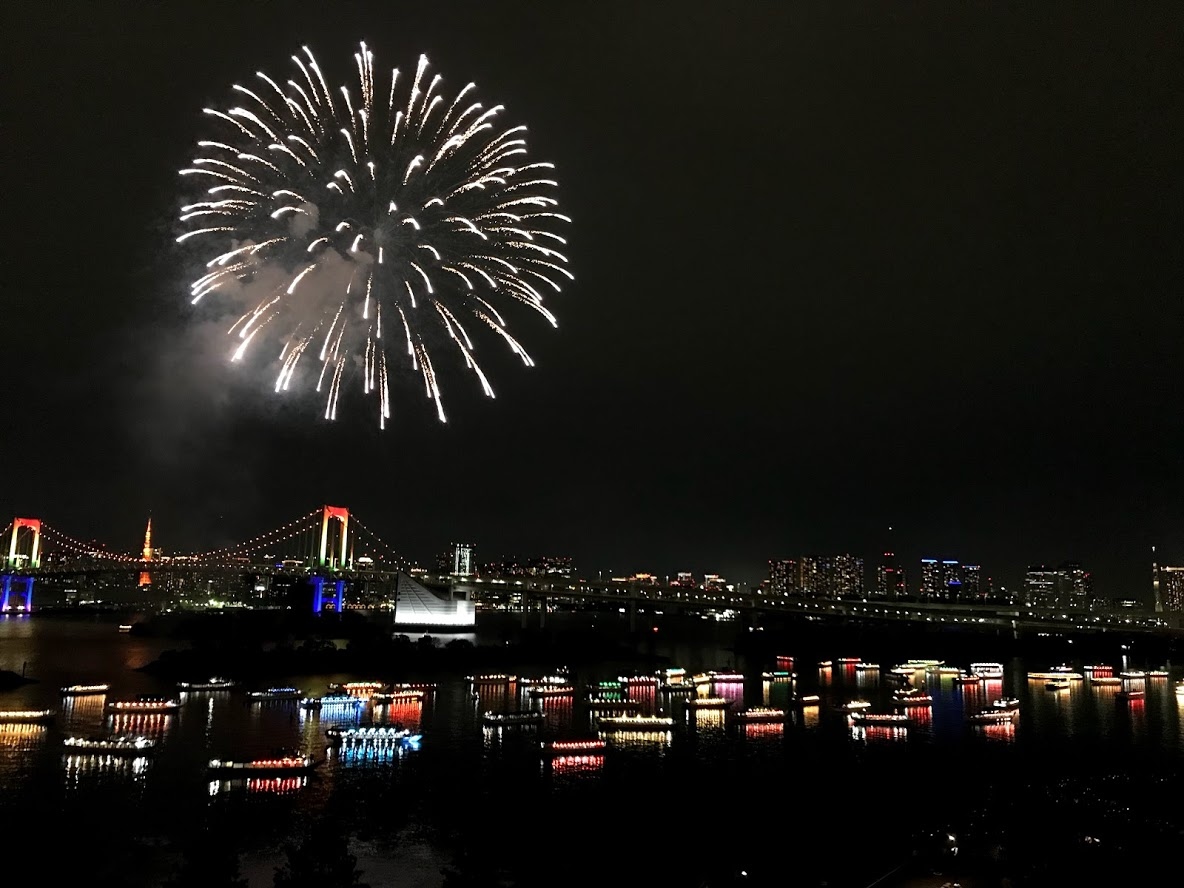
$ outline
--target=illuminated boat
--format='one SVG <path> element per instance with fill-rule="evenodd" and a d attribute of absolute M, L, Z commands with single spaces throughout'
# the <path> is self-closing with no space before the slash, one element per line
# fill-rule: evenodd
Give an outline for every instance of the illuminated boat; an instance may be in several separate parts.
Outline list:
<path fill-rule="evenodd" d="M 493 727 L 514 726 L 539 726 L 545 721 L 545 715 L 542 711 L 532 710 L 519 710 L 515 711 L 506 711 L 498 712 L 488 711 L 484 713 L 482 718 L 485 725 Z"/>
<path fill-rule="evenodd" d="M 685 668 L 679 667 L 671 667 L 659 671 L 657 675 L 665 685 L 679 685 L 683 683 L 686 676 L 686 672 Z"/>
<path fill-rule="evenodd" d="M 161 714 L 174 713 L 180 709 L 180 702 L 176 699 L 152 697 L 142 697 L 134 700 L 122 700 L 110 701 L 105 705 L 105 709 L 108 713 L 125 714 Z"/>
<path fill-rule="evenodd" d="M 983 677 L 981 675 L 972 672 L 971 673 L 956 675 L 953 679 L 954 684 L 977 684 L 981 682 Z"/>
<path fill-rule="evenodd" d="M 1026 673 L 1029 680 L 1040 680 L 1042 681 L 1063 679 L 1072 681 L 1084 679 L 1084 675 L 1079 672 L 1065 671 L 1059 668 L 1055 668 L 1049 671 L 1035 671 Z"/>
<path fill-rule="evenodd" d="M 1093 685 L 1102 686 L 1112 685 L 1117 686 L 1122 684 L 1123 680 L 1117 676 L 1105 675 L 1091 678 L 1089 682 Z"/>
<path fill-rule="evenodd" d="M 158 741 L 144 736 L 126 735 L 128 736 L 92 737 L 70 736 L 64 739 L 63 744 L 67 753 L 74 754 L 121 755 L 146 756 L 154 753 Z"/>
<path fill-rule="evenodd" d="M 604 753 L 607 747 L 605 739 L 586 739 L 584 740 L 561 740 L 545 741 L 540 744 L 542 754 L 547 757 L 559 757 L 589 755 L 599 755 Z"/>
<path fill-rule="evenodd" d="M 943 666 L 946 661 L 938 659 L 907 659 L 902 666 L 912 668 L 914 671 Z"/>
<path fill-rule="evenodd" d="M 780 670 L 770 671 L 762 672 L 762 679 L 766 681 L 781 682 L 788 682 L 793 680 L 797 676 L 792 671 Z"/>
<path fill-rule="evenodd" d="M 0 723 L 29 723 L 38 724 L 50 721 L 55 714 L 53 710 L 0 710 Z"/>
<path fill-rule="evenodd" d="M 861 662 L 856 663 L 856 671 L 879 671 L 880 665 L 875 663 Z"/>
<path fill-rule="evenodd" d="M 1018 710 L 984 710 L 969 716 L 970 722 L 977 724 L 999 724 L 1012 722 L 1018 714 Z"/>
<path fill-rule="evenodd" d="M 60 689 L 61 696 L 72 697 L 102 695 L 107 693 L 109 689 L 109 684 L 103 683 L 102 684 L 78 685 L 65 686 Z"/>
<path fill-rule="evenodd" d="M 120 624 L 118 627 L 118 631 L 121 633 L 128 633 L 132 630 L 133 626 L 132 624 Z"/>
<path fill-rule="evenodd" d="M 331 683 L 326 687 L 330 694 L 346 694 L 356 696 L 368 697 L 383 691 L 387 688 L 387 683 L 376 681 L 353 681 L 341 683 Z"/>
<path fill-rule="evenodd" d="M 832 660 L 823 660 L 818 663 L 818 669 L 825 669 L 832 668 L 833 664 Z"/>
<path fill-rule="evenodd" d="M 636 732 L 641 733 L 670 731 L 675 721 L 672 717 L 660 716 L 625 715 L 626 716 L 613 716 L 597 719 L 597 725 L 600 733 L 626 732 Z"/>
<path fill-rule="evenodd" d="M 274 687 L 263 690 L 249 691 L 248 696 L 251 701 L 284 700 L 299 700 L 304 699 L 304 692 L 302 689 L 293 687 Z"/>
<path fill-rule="evenodd" d="M 784 722 L 787 718 L 786 710 L 766 707 L 754 707 L 747 709 L 741 709 L 731 714 L 732 719 L 737 722 L 763 724 Z"/>
<path fill-rule="evenodd" d="M 326 735 L 331 745 L 370 744 L 399 744 L 411 748 L 418 748 L 422 735 L 405 728 L 395 726 L 374 725 L 349 728 L 330 727 L 326 731 Z"/>
<path fill-rule="evenodd" d="M 228 690 L 237 686 L 237 682 L 232 680 L 219 677 L 212 677 L 206 680 L 195 682 L 177 682 L 177 688 L 184 692 L 206 690 Z"/>
<path fill-rule="evenodd" d="M 985 678 L 1002 678 L 1004 674 L 1004 664 L 996 662 L 976 662 L 970 664 L 970 672 L 977 674 Z"/>
<path fill-rule="evenodd" d="M 242 761 L 211 759 L 208 764 L 207 769 L 210 773 L 224 779 L 249 778 L 259 776 L 295 775 L 306 774 L 312 771 L 319 763 L 306 755 L 292 755 Z"/>
<path fill-rule="evenodd" d="M 855 657 L 841 657 L 834 660 L 839 664 L 847 665 L 848 664 L 857 664 L 861 662 L 861 658 Z"/>
<path fill-rule="evenodd" d="M 1165 670 L 1149 670 L 1145 673 L 1148 678 L 1159 679 L 1169 677 L 1169 671 Z"/>
<path fill-rule="evenodd" d="M 530 697 L 539 698 L 564 697 L 570 697 L 574 696 L 575 690 L 573 686 L 553 685 L 555 686 L 542 686 L 531 688 L 528 693 Z M 619 704 L 622 701 L 615 701 Z"/>
<path fill-rule="evenodd" d="M 1019 710 L 1020 702 L 1017 698 L 1011 697 L 994 699 L 991 704 L 992 710 L 1011 711 Z"/>
<path fill-rule="evenodd" d="M 820 695 L 812 694 L 810 695 L 803 695 L 797 698 L 796 702 L 801 706 L 807 707 L 820 705 Z"/>
<path fill-rule="evenodd" d="M 682 684 L 664 685 L 659 688 L 659 692 L 671 696 L 692 696 L 697 694 L 697 689 L 692 683 L 683 683 Z"/>
<path fill-rule="evenodd" d="M 1122 679 L 1133 680 L 1142 680 L 1147 677 L 1147 673 L 1142 671 L 1124 671 L 1119 673 L 1119 677 Z"/>
<path fill-rule="evenodd" d="M 308 710 L 320 710 L 332 708 L 341 709 L 360 709 L 365 701 L 356 695 L 341 693 L 337 693 L 311 698 L 303 698 L 300 702 L 301 708 Z"/>
<path fill-rule="evenodd" d="M 1071 688 L 1071 683 L 1067 680 L 1055 680 L 1046 682 L 1045 686 L 1047 690 L 1057 691 Z"/>
<path fill-rule="evenodd" d="M 935 673 L 940 676 L 959 676 L 963 674 L 963 671 L 958 667 L 939 665 L 940 666 L 927 667 L 927 671 Z"/>
<path fill-rule="evenodd" d="M 482 685 L 499 685 L 513 683 L 517 682 L 517 676 L 508 674 L 495 673 L 493 674 L 482 674 L 471 676 L 467 679 L 471 684 Z"/>
<path fill-rule="evenodd" d="M 641 701 L 628 699 L 597 699 L 589 699 L 586 704 L 590 710 L 597 711 L 603 711 L 607 710 L 618 711 L 633 711 L 641 709 Z"/>
<path fill-rule="evenodd" d="M 1113 667 L 1109 665 L 1096 664 L 1094 665 L 1087 665 L 1083 666 L 1083 672 L 1093 677 L 1104 677 L 1113 675 Z"/>
<path fill-rule="evenodd" d="M 1122 700 L 1128 700 L 1143 699 L 1145 696 L 1145 691 L 1138 689 L 1126 689 L 1120 690 L 1115 694 L 1115 698 Z"/>
<path fill-rule="evenodd" d="M 640 675 L 618 676 L 618 682 L 627 687 L 658 687 L 660 682 L 656 677 Z"/>
<path fill-rule="evenodd" d="M 859 700 L 852 700 L 839 705 L 837 709 L 841 711 L 850 712 L 856 712 L 869 710 L 872 705 L 869 701 Z"/>
<path fill-rule="evenodd" d="M 848 716 L 853 726 L 871 726 L 908 727 L 911 723 L 908 715 L 892 713 L 853 713 Z"/>
<path fill-rule="evenodd" d="M 416 702 L 421 702 L 425 696 L 426 692 L 422 690 L 404 689 L 387 691 L 374 694 L 371 699 L 376 703 L 380 704 Z"/>
<path fill-rule="evenodd" d="M 726 698 L 720 697 L 694 697 L 689 699 L 685 702 L 689 708 L 698 709 L 726 709 L 732 705 L 732 701 Z"/>
<path fill-rule="evenodd" d="M 894 696 L 891 704 L 895 707 L 930 707 L 933 703 L 933 699 L 931 695 L 923 693 L 912 694 L 899 696 Z"/>

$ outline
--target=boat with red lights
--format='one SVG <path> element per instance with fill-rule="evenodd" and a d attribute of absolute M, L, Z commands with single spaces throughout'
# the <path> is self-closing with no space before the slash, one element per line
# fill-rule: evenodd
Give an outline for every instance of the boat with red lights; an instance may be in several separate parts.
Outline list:
<path fill-rule="evenodd" d="M 180 702 L 174 699 L 159 697 L 141 697 L 133 700 L 116 700 L 108 702 L 105 706 L 105 710 L 109 713 L 122 714 L 161 714 L 174 713 L 180 709 Z"/>
<path fill-rule="evenodd" d="M 786 721 L 788 716 L 785 710 L 767 707 L 754 707 L 752 708 L 738 710 L 731 714 L 732 720 L 737 722 L 761 724 L 780 723 Z"/>
<path fill-rule="evenodd" d="M 226 779 L 268 776 L 300 775 L 310 773 L 320 762 L 307 755 L 287 755 L 241 761 L 218 759 L 210 759 L 207 769 L 210 773 Z"/>
<path fill-rule="evenodd" d="M 586 739 L 582 740 L 561 740 L 545 741 L 540 744 L 542 754 L 549 757 L 583 756 L 592 755 L 602 755 L 607 748 L 607 742 L 603 739 Z"/>
<path fill-rule="evenodd" d="M 341 683 L 330 683 L 327 687 L 327 691 L 331 694 L 341 694 L 358 695 L 366 697 L 382 692 L 387 688 L 387 684 L 379 681 L 353 681 Z"/>
<path fill-rule="evenodd" d="M 375 693 L 371 698 L 373 702 L 380 704 L 422 702 L 426 692 L 422 690 L 404 689 Z"/>
<path fill-rule="evenodd" d="M 0 723 L 13 723 L 34 724 L 50 722 L 55 714 L 53 710 L 0 710 Z"/>

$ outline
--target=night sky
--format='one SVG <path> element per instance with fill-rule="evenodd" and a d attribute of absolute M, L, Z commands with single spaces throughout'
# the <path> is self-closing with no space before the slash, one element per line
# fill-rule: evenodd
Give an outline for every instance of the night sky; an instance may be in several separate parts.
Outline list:
<path fill-rule="evenodd" d="M 410 557 L 425 562 L 455 538 L 475 542 L 479 558 L 569 553 L 583 572 L 712 572 L 755 583 L 770 558 L 849 550 L 873 563 L 887 545 L 915 573 L 920 556 L 982 563 L 983 573 L 1014 587 L 1028 563 L 1082 560 L 1104 596 L 1145 595 L 1153 544 L 1167 562 L 1184 563 L 1184 316 L 1181 239 L 1184 228 L 1184 4 L 1038 5 L 756 2 L 536 3 L 38 3 L 9 3 L 3 35 L 4 253 L 0 314 L 6 353 L 4 430 L 0 435 L 0 516 L 38 516 L 67 533 L 131 552 L 151 511 L 158 545 L 169 552 L 203 550 L 250 537 L 325 503 L 344 505 Z M 374 50 L 379 68 L 411 69 L 425 52 L 451 94 L 473 79 L 481 99 L 530 127 L 530 158 L 555 162 L 576 282 L 547 302 L 561 324 L 523 323 L 514 329 L 538 365 L 528 370 L 491 341 L 480 352 L 499 395 L 490 401 L 456 360 L 439 362 L 450 422 L 441 426 L 415 377 L 396 386 L 393 423 L 379 433 L 372 403 L 349 389 L 332 424 L 314 394 L 273 395 L 270 375 L 244 373 L 196 321 L 175 236 L 180 177 L 210 125 L 201 107 L 227 107 L 232 82 L 297 73 L 289 57 L 309 45 L 331 81 L 349 82 L 358 41 Z"/>

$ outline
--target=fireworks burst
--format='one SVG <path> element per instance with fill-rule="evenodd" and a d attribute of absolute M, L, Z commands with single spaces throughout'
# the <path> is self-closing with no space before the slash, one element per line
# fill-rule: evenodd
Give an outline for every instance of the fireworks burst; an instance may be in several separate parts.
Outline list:
<path fill-rule="evenodd" d="M 376 83 L 373 55 L 363 42 L 355 56 L 359 90 L 330 89 L 311 51 L 291 56 L 299 73 L 282 84 L 260 71 L 251 86 L 233 85 L 239 104 L 225 110 L 203 109 L 220 132 L 197 143 L 201 153 L 180 175 L 203 189 L 180 208 L 185 231 L 175 240 L 203 247 L 204 272 L 190 284 L 193 304 L 210 294 L 243 297 L 249 307 L 230 328 L 233 360 L 241 360 L 253 342 L 275 337 L 278 353 L 275 392 L 287 391 L 299 369 L 311 364 L 328 419 L 335 419 L 343 375 L 356 367 L 365 393 L 377 395 L 380 427 L 391 417 L 389 374 L 403 363 L 420 376 L 441 422 L 446 420 L 438 377 L 428 345 L 443 333 L 490 398 L 495 392 L 477 361 L 470 326 L 490 328 L 529 367 L 534 361 L 507 328 L 506 306 L 523 304 L 557 327 L 556 317 L 544 306 L 544 294 L 573 279 L 561 250 L 567 241 L 555 231 L 572 220 L 558 211 L 553 164 L 527 161 L 526 126 L 501 126 L 502 106 L 477 103 L 472 82 L 447 98 L 438 74 L 429 77 L 427 57 L 421 56 L 412 76 L 392 70 L 389 86 Z"/>

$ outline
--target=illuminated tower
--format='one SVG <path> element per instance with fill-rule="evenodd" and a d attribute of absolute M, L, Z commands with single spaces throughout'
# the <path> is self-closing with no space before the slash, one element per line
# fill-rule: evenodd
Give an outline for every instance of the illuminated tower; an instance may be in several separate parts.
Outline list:
<path fill-rule="evenodd" d="M 153 551 L 151 538 L 152 524 L 151 516 L 149 516 L 146 528 L 142 552 L 142 560 L 149 563 L 153 558 Z M 151 575 L 146 569 L 140 572 L 139 581 L 139 586 L 142 587 L 151 584 Z"/>

